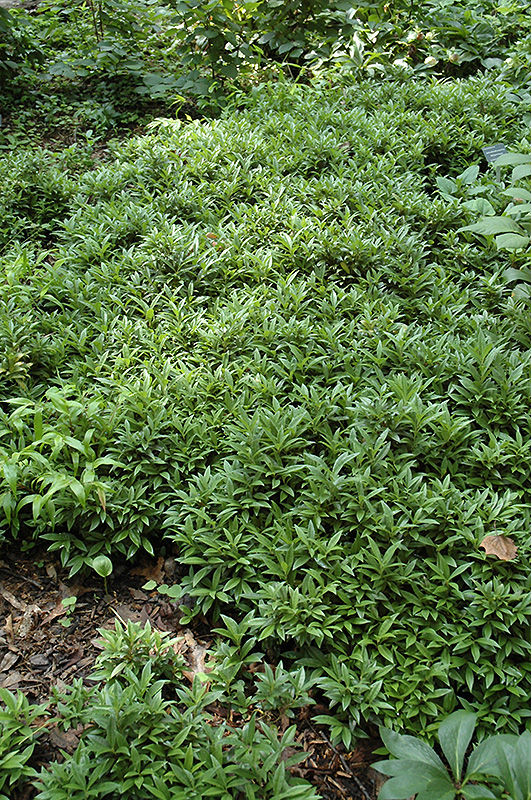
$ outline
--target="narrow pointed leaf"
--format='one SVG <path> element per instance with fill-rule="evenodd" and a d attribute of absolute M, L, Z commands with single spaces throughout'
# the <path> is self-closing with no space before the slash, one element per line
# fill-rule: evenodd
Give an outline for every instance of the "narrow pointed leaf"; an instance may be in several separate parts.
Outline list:
<path fill-rule="evenodd" d="M 519 789 L 524 800 L 531 800 L 531 731 L 526 731 L 519 737 L 514 750 L 515 757 L 513 766 L 515 781 Z"/>
<path fill-rule="evenodd" d="M 469 759 L 465 776 L 467 780 L 474 778 L 478 775 L 497 775 L 499 770 L 498 766 L 497 751 L 497 744 L 499 741 L 506 740 L 510 743 L 516 743 L 517 737 L 514 735 L 505 735 L 503 734 L 490 737 L 475 747 Z"/>

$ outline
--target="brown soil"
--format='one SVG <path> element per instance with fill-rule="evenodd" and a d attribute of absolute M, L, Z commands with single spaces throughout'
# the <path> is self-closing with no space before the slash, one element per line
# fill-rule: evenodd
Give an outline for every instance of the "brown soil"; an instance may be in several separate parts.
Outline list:
<path fill-rule="evenodd" d="M 101 648 L 98 628 L 114 628 L 116 619 L 145 623 L 148 619 L 153 628 L 182 636 L 183 648 L 191 673 L 200 670 L 205 653 L 212 643 L 207 627 L 200 623 L 196 629 L 183 628 L 179 623 L 180 613 L 177 607 L 156 592 L 148 593 L 141 587 L 148 580 L 171 581 L 175 567 L 172 559 L 146 559 L 135 566 L 122 567 L 109 586 L 109 595 L 105 596 L 99 577 L 89 577 L 84 581 L 78 576 L 68 579 L 67 574 L 53 554 L 41 553 L 26 557 L 6 552 L 0 565 L 0 687 L 23 691 L 31 702 L 42 703 L 51 697 L 53 689 L 61 690 L 78 677 L 90 686 L 94 661 Z M 371 753 L 379 743 L 365 739 L 350 752 L 333 747 L 325 732 L 312 722 L 312 714 L 329 712 L 322 706 L 301 709 L 296 720 L 298 742 L 307 753 L 306 759 L 293 768 L 294 773 L 310 781 L 325 800 L 375 800 L 379 788 L 377 775 L 369 768 L 375 758 Z M 61 749 L 72 753 L 78 742 L 76 731 L 62 732 L 52 727 L 40 740 L 34 755 L 34 767 L 46 765 L 50 760 L 62 758 Z M 30 800 L 35 792 L 27 786 L 14 800 Z M 68 611 L 62 600 L 73 595 L 76 599 L 73 611 Z M 224 710 L 212 708 L 212 714 L 224 716 Z"/>

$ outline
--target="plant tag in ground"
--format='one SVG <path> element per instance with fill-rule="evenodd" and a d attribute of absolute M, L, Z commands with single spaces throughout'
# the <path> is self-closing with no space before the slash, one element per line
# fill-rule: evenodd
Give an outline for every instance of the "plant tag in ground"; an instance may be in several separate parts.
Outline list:
<path fill-rule="evenodd" d="M 513 540 L 509 537 L 499 534 L 501 535 L 490 535 L 485 537 L 479 545 L 484 548 L 487 555 L 494 555 L 500 559 L 506 561 L 513 560 L 517 554 L 517 548 Z"/>
<path fill-rule="evenodd" d="M 501 143 L 498 143 L 493 145 L 482 148 L 484 154 L 486 159 L 489 164 L 494 162 L 502 155 L 506 154 L 507 150 L 505 145 Z"/>

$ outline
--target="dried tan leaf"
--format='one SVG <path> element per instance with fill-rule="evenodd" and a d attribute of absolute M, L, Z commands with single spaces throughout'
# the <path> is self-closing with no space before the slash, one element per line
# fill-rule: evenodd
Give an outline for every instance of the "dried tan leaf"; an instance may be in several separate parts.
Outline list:
<path fill-rule="evenodd" d="M 185 629 L 183 638 L 186 648 L 185 652 L 188 663 L 189 669 L 183 671 L 183 675 L 192 683 L 196 675 L 200 673 L 203 674 L 211 671 L 205 664 L 205 657 L 209 648 L 204 644 L 197 642 L 189 629 Z"/>
<path fill-rule="evenodd" d="M 4 630 L 6 634 L 9 643 L 12 647 L 14 644 L 13 618 L 12 614 L 9 614 L 4 625 Z"/>
<path fill-rule="evenodd" d="M 0 688 L 18 688 L 18 684 L 22 679 L 21 673 L 15 670 L 7 674 L 5 678 L 0 679 Z"/>
<path fill-rule="evenodd" d="M 111 607 L 115 617 L 112 621 L 112 627 L 114 628 L 116 617 L 125 627 L 128 621 L 135 623 L 141 622 L 141 614 L 137 609 L 133 609 L 131 606 L 124 604 L 118 604 Z"/>
<path fill-rule="evenodd" d="M 502 560 L 507 561 L 513 560 L 517 554 L 517 547 L 512 539 L 502 534 L 497 535 L 489 535 L 484 538 L 480 544 L 480 547 L 483 547 L 487 555 L 493 555 Z"/>
<path fill-rule="evenodd" d="M 11 652 L 7 652 L 4 656 L 0 664 L 0 672 L 8 672 L 11 668 L 17 662 L 20 657 L 18 653 Z"/>
<path fill-rule="evenodd" d="M 49 733 L 52 744 L 61 749 L 72 754 L 79 744 L 79 737 L 83 727 L 79 726 L 81 729 L 62 731 L 56 727 L 51 728 Z"/>
<path fill-rule="evenodd" d="M 55 619 L 66 614 L 67 610 L 66 606 L 60 601 L 56 605 L 54 609 L 43 619 L 41 625 L 45 625 L 50 623 Z"/>
<path fill-rule="evenodd" d="M 156 563 L 138 567 L 131 571 L 131 574 L 145 577 L 147 581 L 153 580 L 158 584 L 163 583 L 165 578 L 164 571 L 164 558 L 161 556 L 157 558 Z"/>
<path fill-rule="evenodd" d="M 26 638 L 35 625 L 37 621 L 39 614 L 42 613 L 40 607 L 33 603 L 32 605 L 28 606 L 24 612 L 22 619 L 18 622 L 15 631 L 16 638 Z"/>
<path fill-rule="evenodd" d="M 25 611 L 26 605 L 15 597 L 11 592 L 4 588 L 2 584 L 0 584 L 0 593 L 3 598 L 13 607 L 19 610 Z"/>

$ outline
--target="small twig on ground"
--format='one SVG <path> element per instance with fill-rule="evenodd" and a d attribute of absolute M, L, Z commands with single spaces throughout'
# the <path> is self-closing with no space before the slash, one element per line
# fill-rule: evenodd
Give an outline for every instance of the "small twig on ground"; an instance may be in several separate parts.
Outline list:
<path fill-rule="evenodd" d="M 355 774 L 344 757 L 332 743 L 324 731 L 317 732 L 312 724 L 308 723 L 312 729 L 316 734 L 321 735 L 328 745 L 332 750 L 339 760 L 343 768 L 350 778 L 357 786 L 367 800 L 372 800 L 371 794 Z"/>
<path fill-rule="evenodd" d="M 27 582 L 33 585 L 37 588 L 42 589 L 43 585 L 37 581 L 19 574 L 16 574 L 17 579 Z M 0 565 L 0 570 L 12 576 L 13 576 L 13 569 L 8 568 Z"/>

